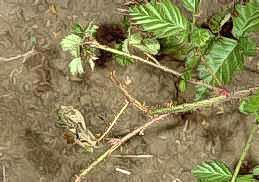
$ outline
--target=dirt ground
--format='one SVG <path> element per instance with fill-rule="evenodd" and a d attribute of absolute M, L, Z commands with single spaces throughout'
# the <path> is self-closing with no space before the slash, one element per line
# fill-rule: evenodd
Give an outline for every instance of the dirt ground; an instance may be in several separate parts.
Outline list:
<path fill-rule="evenodd" d="M 63 52 L 59 45 L 60 40 L 69 32 L 74 22 L 86 23 L 93 19 L 100 24 L 105 23 L 115 23 L 120 21 L 122 17 L 116 13 L 116 8 L 122 4 L 121 0 L 0 0 L 0 57 L 12 57 L 26 52 L 36 45 L 40 53 L 30 57 L 23 63 L 23 59 L 7 62 L 0 62 L 0 181 L 9 182 L 66 182 L 75 180 L 74 175 L 84 168 L 100 154 L 105 150 L 99 147 L 94 154 L 85 154 L 78 146 L 67 144 L 63 136 L 63 131 L 55 126 L 56 116 L 55 104 L 71 105 L 79 109 L 83 114 L 89 127 L 97 134 L 102 133 L 115 115 L 125 103 L 123 96 L 110 80 L 109 76 L 111 71 L 115 69 L 119 79 L 124 80 L 130 79 L 132 83 L 127 87 L 130 93 L 148 105 L 159 105 L 186 98 L 191 98 L 191 91 L 183 95 L 177 93 L 176 81 L 174 77 L 163 72 L 145 65 L 135 64 L 125 67 L 118 66 L 112 61 L 97 67 L 95 72 L 88 72 L 82 82 L 70 81 L 67 66 L 71 58 L 69 54 Z M 195 180 L 190 171 L 194 166 L 202 161 L 216 159 L 223 160 L 233 168 L 238 160 L 243 146 L 248 136 L 251 119 L 240 114 L 236 103 L 223 105 L 224 112 L 220 112 L 220 108 L 211 108 L 197 112 L 179 115 L 173 115 L 158 125 L 156 125 L 145 131 L 145 136 L 136 136 L 124 145 L 114 154 L 148 154 L 154 156 L 150 158 L 111 158 L 91 172 L 87 178 L 81 181 L 145 182 L 149 181 L 178 182 L 191 182 Z M 119 120 L 110 137 L 118 137 L 124 135 L 147 120 L 145 116 L 134 108 L 130 107 Z M 245 88 L 259 84 L 258 72 L 253 72 L 258 64 L 258 57 L 250 61 L 245 72 L 236 76 L 230 88 L 234 89 Z M 247 159 L 251 165 L 259 164 L 259 135 L 255 139 Z M 202 7 L 202 16 L 207 17 L 221 5 L 215 1 L 204 1 Z M 179 63 L 164 60 L 162 63 L 174 69 L 179 68 Z M 117 167 L 131 172 L 130 176 L 114 171 Z"/>

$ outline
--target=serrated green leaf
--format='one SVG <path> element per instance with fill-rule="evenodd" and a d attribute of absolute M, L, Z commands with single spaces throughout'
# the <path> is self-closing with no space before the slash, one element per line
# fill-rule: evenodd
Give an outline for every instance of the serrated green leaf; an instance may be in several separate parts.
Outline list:
<path fill-rule="evenodd" d="M 228 167 L 222 162 L 220 161 L 212 161 L 210 162 L 204 162 L 201 164 L 197 166 L 192 170 L 192 174 L 200 181 L 207 182 L 228 182 L 231 180 L 232 176 L 232 174 Z"/>
<path fill-rule="evenodd" d="M 207 30 L 205 29 L 199 28 L 195 28 L 192 33 L 191 38 L 192 42 L 195 47 L 201 48 L 207 45 L 209 42 L 214 36 L 214 35 Z"/>
<path fill-rule="evenodd" d="M 221 37 L 223 38 L 217 39 L 219 40 L 214 41 L 212 46 L 205 58 L 206 63 L 203 64 L 198 67 L 199 75 L 200 78 L 209 84 L 216 85 L 221 85 L 226 84 L 230 82 L 235 72 L 242 69 L 243 67 L 244 61 L 244 57 L 240 50 L 240 48 L 237 43 L 237 41 L 227 38 Z"/>
<path fill-rule="evenodd" d="M 72 29 L 72 34 L 74 34 L 80 36 L 82 39 L 85 33 L 83 27 L 79 24 L 75 24 Z"/>
<path fill-rule="evenodd" d="M 192 78 L 192 74 L 193 72 L 196 68 L 200 62 L 200 57 L 194 54 L 196 53 L 193 51 L 187 56 L 187 59 L 185 63 L 185 69 L 183 73 L 182 78 L 183 79 L 186 81 L 191 80 Z"/>
<path fill-rule="evenodd" d="M 161 40 L 160 42 L 163 49 L 160 51 L 163 53 L 173 55 L 174 57 L 175 58 L 179 60 L 183 60 L 187 58 L 189 53 L 192 49 L 192 45 L 189 41 L 189 33 L 187 32 L 182 32 L 178 35 L 180 36 L 171 36 Z"/>
<path fill-rule="evenodd" d="M 79 57 L 77 58 L 75 58 L 70 62 L 69 67 L 70 72 L 72 75 L 83 74 L 84 72 L 83 66 L 82 65 L 81 58 Z"/>
<path fill-rule="evenodd" d="M 98 28 L 99 28 L 97 25 L 93 24 L 95 22 L 93 21 L 92 20 L 84 30 L 85 34 L 85 36 L 90 36 L 91 37 L 95 36 L 96 33 Z"/>
<path fill-rule="evenodd" d="M 157 55 L 160 49 L 160 45 L 157 39 L 151 38 L 147 38 L 143 40 L 143 47 L 144 45 L 143 49 L 144 47 L 143 51 L 148 53 L 152 55 Z"/>
<path fill-rule="evenodd" d="M 189 11 L 195 14 L 197 14 L 199 12 L 199 8 L 201 0 L 182 0 L 182 2 L 185 8 Z"/>
<path fill-rule="evenodd" d="M 144 52 L 148 53 L 152 55 L 157 55 L 160 49 L 160 45 L 159 41 L 154 38 L 146 38 L 142 37 L 140 33 L 134 33 L 133 35 L 132 33 L 128 39 L 130 41 L 128 42 L 129 46 L 131 46 L 135 47 Z"/>
<path fill-rule="evenodd" d="M 60 43 L 63 50 L 65 51 L 69 51 L 72 55 L 72 56 L 77 57 L 79 56 L 79 46 L 82 40 L 80 36 L 73 34 L 71 34 L 67 36 L 63 39 L 62 39 L 61 43 Z"/>
<path fill-rule="evenodd" d="M 253 175 L 255 176 L 259 176 L 259 166 L 256 166 L 253 170 Z"/>
<path fill-rule="evenodd" d="M 239 38 L 240 44 L 239 42 L 241 49 L 242 49 L 245 56 L 256 56 L 256 40 L 252 39 L 248 37 L 240 37 L 240 40 Z"/>
<path fill-rule="evenodd" d="M 203 86 L 197 86 L 196 89 L 195 101 L 199 101 L 203 99 L 209 95 L 208 88 Z"/>
<path fill-rule="evenodd" d="M 141 43 L 143 40 L 143 38 L 140 33 L 135 33 L 131 34 L 128 38 L 129 42 L 129 44 L 133 45 L 136 44 L 141 44 Z"/>
<path fill-rule="evenodd" d="M 214 41 L 208 53 L 205 57 L 205 63 L 199 65 L 198 68 L 199 78 L 203 80 L 206 83 L 212 85 L 221 86 L 225 84 L 229 83 L 234 75 L 234 73 L 243 69 L 244 61 L 244 56 L 241 50 L 240 45 L 238 45 L 237 41 L 227 38 L 222 37 L 219 39 Z M 202 93 L 206 93 L 203 88 L 203 92 L 197 92 L 198 98 L 202 98 Z"/>
<path fill-rule="evenodd" d="M 241 175 L 237 177 L 236 182 L 255 182 L 255 177 L 254 179 L 253 175 Z"/>
<path fill-rule="evenodd" d="M 259 113 L 259 91 L 255 94 L 256 95 L 250 96 L 242 101 L 239 108 L 240 112 L 244 113 L 245 114 L 250 114 L 256 116 L 257 121 L 259 121 L 258 119 Z"/>
<path fill-rule="evenodd" d="M 222 27 L 231 17 L 231 15 L 229 11 L 231 10 L 228 9 L 224 9 L 214 14 L 209 20 L 208 24 L 210 29 L 213 33 L 217 33 L 220 32 L 220 31 Z"/>
<path fill-rule="evenodd" d="M 138 4 L 134 6 L 129 8 L 129 14 L 131 18 L 135 23 L 135 24 L 140 25 L 143 27 L 144 31 L 151 32 L 156 36 L 159 38 L 163 38 L 171 36 L 176 36 L 180 34 L 182 32 L 188 32 L 189 24 L 189 23 L 185 17 L 181 15 L 180 11 L 176 6 L 172 4 L 170 0 L 162 0 L 161 2 L 153 1 L 149 3 L 143 4 Z"/>
<path fill-rule="evenodd" d="M 115 54 L 113 55 L 115 60 L 118 64 L 119 64 L 123 66 L 128 65 L 133 63 L 134 62 L 130 59 L 124 56 L 119 55 Z M 117 44 L 116 43 L 115 48 L 118 50 L 128 53 L 128 39 L 125 39 L 123 43 L 119 44 Z"/>
<path fill-rule="evenodd" d="M 259 1 L 257 0 L 251 0 L 250 2 L 246 3 L 246 5 L 237 4 L 235 9 L 237 12 L 238 16 L 234 16 L 233 19 L 233 26 L 234 24 L 233 31 L 233 35 L 237 38 L 243 37 L 246 36 L 247 33 L 259 30 Z"/>
<path fill-rule="evenodd" d="M 186 80 L 182 80 L 184 79 L 180 80 L 179 87 L 180 92 L 185 92 L 187 85 L 187 84 Z"/>

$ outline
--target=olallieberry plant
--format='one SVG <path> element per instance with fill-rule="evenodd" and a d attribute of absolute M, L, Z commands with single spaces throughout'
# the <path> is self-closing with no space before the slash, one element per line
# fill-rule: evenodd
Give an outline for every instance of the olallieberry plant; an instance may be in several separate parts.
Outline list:
<path fill-rule="evenodd" d="M 161 43 L 165 49 L 163 51 L 172 54 L 185 61 L 186 66 L 186 70 L 182 73 L 180 85 L 181 90 L 185 91 L 187 80 L 192 79 L 193 72 L 197 71 L 200 79 L 209 85 L 218 86 L 223 86 L 229 83 L 233 77 L 235 72 L 243 70 L 244 61 L 247 56 L 256 56 L 256 47 L 255 40 L 249 37 L 249 32 L 254 32 L 259 30 L 259 0 L 251 0 L 244 5 L 238 4 L 231 9 L 226 10 L 212 18 L 209 24 L 211 30 L 202 28 L 198 25 L 195 24 L 195 17 L 199 12 L 200 0 L 184 0 L 182 1 L 185 8 L 192 13 L 192 22 L 182 15 L 179 9 L 168 0 L 163 0 L 161 1 L 152 1 L 146 4 L 136 5 L 129 9 L 129 15 L 134 23 L 141 26 L 145 32 L 152 32 Z M 233 23 L 232 37 L 225 37 L 219 33 L 224 24 L 232 19 Z M 204 86 L 198 86 L 196 98 L 199 100 L 207 94 L 208 94 L 208 88 Z"/>
<path fill-rule="evenodd" d="M 255 181 L 259 179 L 259 166 L 257 166 L 246 174 L 242 175 L 239 174 L 239 171 L 247 153 L 252 143 L 252 140 L 255 135 L 259 125 L 259 92 L 258 92 L 254 95 L 249 97 L 241 102 L 239 109 L 241 113 L 254 116 L 255 118 L 255 123 L 253 123 L 252 128 L 250 134 L 237 165 L 234 172 L 231 171 L 224 162 L 215 160 L 216 161 L 204 162 L 196 166 L 192 171 L 192 174 L 196 177 L 198 181 L 203 182 L 257 182 Z"/>
<path fill-rule="evenodd" d="M 247 57 L 256 55 L 256 42 L 250 35 L 250 33 L 259 31 L 259 0 L 251 0 L 236 4 L 232 7 L 228 7 L 210 18 L 206 28 L 196 23 L 196 17 L 199 16 L 201 0 L 182 0 L 183 6 L 192 14 L 191 19 L 181 13 L 180 9 L 169 0 L 150 0 L 149 2 L 137 1 L 128 4 L 127 9 L 122 12 L 128 12 L 125 25 L 127 33 L 127 37 L 119 43 L 116 43 L 114 47 L 104 45 L 97 41 L 96 34 L 98 27 L 92 22 L 85 27 L 78 24 L 74 26 L 71 33 L 62 40 L 61 46 L 65 51 L 69 51 L 73 58 L 69 65 L 69 70 L 72 75 L 80 75 L 84 73 L 88 64 L 93 71 L 94 69 L 95 61 L 100 54 L 100 50 L 112 53 L 114 59 L 118 64 L 123 65 L 133 64 L 137 61 L 144 63 L 157 68 L 174 75 L 180 79 L 179 88 L 183 93 L 186 89 L 189 83 L 196 84 L 196 102 L 183 104 L 171 107 L 151 109 L 147 111 L 149 115 L 165 117 L 168 113 L 180 113 L 192 111 L 231 99 L 233 97 L 228 97 L 229 93 L 223 88 L 230 83 L 236 72 L 243 70 L 244 64 Z M 199 182 L 253 182 L 258 178 L 259 168 L 255 167 L 251 173 L 243 175 L 238 174 L 240 167 L 251 144 L 254 135 L 258 127 L 259 117 L 259 92 L 253 96 L 249 97 L 241 103 L 240 110 L 242 113 L 255 115 L 256 121 L 252 128 L 249 138 L 234 172 L 229 169 L 226 164 L 221 161 L 204 162 L 193 169 L 192 173 L 197 178 Z M 154 56 L 163 53 L 170 54 L 185 64 L 185 70 L 181 73 L 172 69 L 162 65 Z M 114 146 L 101 156 L 79 175 L 84 176 L 95 166 L 104 159 L 119 146 L 123 143 Z M 258 86 L 247 90 L 234 92 L 231 96 L 239 98 L 247 97 L 253 91 L 258 90 Z M 199 101 L 210 94 L 209 90 L 219 91 L 223 91 L 224 95 L 219 96 Z M 130 138 L 138 133 L 134 131 L 126 136 L 125 142 Z M 230 28 L 225 28 L 233 24 Z M 198 81 L 195 75 L 198 75 Z"/>
<path fill-rule="evenodd" d="M 229 84 L 235 73 L 243 70 L 244 62 L 247 57 L 256 55 L 256 42 L 253 38 L 249 36 L 249 33 L 259 31 L 259 0 L 251 0 L 245 4 L 240 3 L 217 14 L 210 18 L 208 25 L 209 29 L 202 28 L 201 26 L 196 24 L 195 17 L 199 15 L 200 4 L 201 0 L 182 0 L 183 5 L 192 15 L 192 20 L 190 20 L 182 14 L 177 6 L 172 4 L 170 0 L 152 0 L 147 3 L 137 3 L 129 6 L 128 11 L 129 20 L 128 27 L 128 36 L 122 43 L 118 44 L 113 48 L 107 47 L 98 43 L 95 38 L 95 34 L 98 27 L 91 22 L 86 28 L 82 28 L 80 25 L 76 25 L 70 35 L 64 38 L 61 43 L 62 48 L 69 51 L 74 58 L 69 65 L 70 71 L 74 75 L 83 73 L 85 63 L 89 63 L 92 69 L 94 68 L 94 62 L 98 55 L 98 49 L 102 49 L 114 53 L 114 57 L 117 62 L 122 65 L 126 65 L 132 63 L 137 60 L 156 67 L 173 74 L 181 78 L 179 86 L 181 91 L 185 91 L 187 87 L 187 83 L 192 81 L 194 73 L 198 73 L 199 78 L 203 84 L 197 84 L 196 95 L 196 99 L 199 100 L 209 94 L 208 89 L 211 87 L 223 88 L 225 84 Z M 135 48 L 150 56 L 159 54 L 160 52 L 170 54 L 185 62 L 185 72 L 179 73 L 159 64 L 157 61 L 154 63 L 134 55 L 131 48 Z M 225 24 L 233 21 L 233 29 L 226 34 L 222 33 L 222 29 Z M 134 26 L 142 27 L 136 32 L 131 31 Z M 164 48 L 161 51 L 160 46 Z"/>

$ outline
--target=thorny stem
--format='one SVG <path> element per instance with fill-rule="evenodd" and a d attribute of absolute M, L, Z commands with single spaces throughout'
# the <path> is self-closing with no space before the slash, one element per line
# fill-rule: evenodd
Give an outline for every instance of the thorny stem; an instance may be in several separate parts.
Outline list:
<path fill-rule="evenodd" d="M 125 136 L 117 143 L 113 145 L 104 153 L 100 156 L 92 163 L 87 167 L 89 168 L 84 169 L 77 178 L 75 182 L 80 181 L 80 178 L 87 175 L 91 170 L 108 157 L 118 148 L 124 143 L 134 136 L 138 134 L 143 133 L 144 130 L 153 124 L 156 123 L 161 120 L 168 116 L 170 112 L 177 113 L 181 112 L 185 112 L 197 109 L 203 107 L 207 107 L 212 105 L 213 104 L 223 102 L 232 99 L 239 99 L 243 97 L 247 96 L 251 93 L 259 89 L 259 87 L 255 87 L 247 90 L 243 90 L 235 92 L 233 95 L 229 97 L 223 96 L 213 98 L 203 101 L 197 102 L 190 104 L 185 104 L 174 107 L 161 109 L 159 110 L 155 110 L 151 113 L 154 114 L 159 114 L 158 116 L 154 118 L 149 121 Z M 254 134 L 254 131 L 250 132 Z M 167 113 L 165 114 L 162 113 Z"/>
<path fill-rule="evenodd" d="M 80 174 L 79 177 L 81 177 L 85 176 L 95 167 L 101 162 L 107 158 L 109 156 L 118 148 L 124 143 L 134 136 L 140 133 L 144 130 L 149 127 L 153 124 L 158 122 L 159 121 L 160 121 L 168 116 L 168 114 L 164 114 L 152 119 L 148 122 L 146 123 L 134 130 L 130 133 L 125 136 L 117 143 L 111 146 L 107 151 L 97 158 L 94 162 L 90 164 L 88 168 L 84 169 Z"/>
<path fill-rule="evenodd" d="M 258 124 L 256 123 L 257 124 L 253 124 L 249 137 L 244 148 L 238 163 L 235 169 L 234 173 L 232 177 L 231 182 L 235 182 L 240 169 L 243 161 L 244 161 L 246 155 L 252 143 L 252 140 L 254 136 L 255 135 L 258 128 Z"/>
<path fill-rule="evenodd" d="M 168 107 L 166 108 L 162 108 L 156 109 L 150 112 L 151 115 L 159 114 L 172 113 L 180 113 L 197 110 L 197 109 L 207 107 L 231 100 L 234 99 L 240 99 L 245 97 L 249 95 L 257 90 L 259 90 L 259 87 L 255 87 L 248 89 L 235 92 L 230 96 L 222 96 L 214 97 L 209 99 L 196 102 L 192 103 L 188 103 L 177 106 Z"/>
<path fill-rule="evenodd" d="M 123 56 L 140 61 L 141 62 L 152 66 L 174 75 L 177 77 L 181 77 L 182 75 L 182 74 L 165 66 L 151 62 L 147 60 L 142 58 L 135 55 L 129 54 L 122 51 L 120 51 L 116 49 L 111 48 L 107 46 L 100 44 L 99 43 L 95 41 L 90 41 L 92 42 L 86 42 L 87 45 L 91 47 L 104 50 L 115 54 Z M 212 90 L 216 90 L 215 91 L 219 90 L 219 88 L 211 86 L 211 85 L 204 83 L 200 81 L 192 80 L 191 80 L 187 82 L 197 85 L 204 86 Z"/>
<path fill-rule="evenodd" d="M 129 54 L 122 51 L 120 51 L 116 49 L 111 48 L 107 46 L 99 44 L 98 42 L 92 42 L 88 44 L 90 45 L 88 46 L 104 50 L 115 54 L 123 56 L 137 60 L 144 63 L 160 69 L 166 72 L 168 72 L 178 77 L 179 77 L 182 75 L 178 72 L 161 65 L 159 65 L 144 59 L 135 55 Z"/>
<path fill-rule="evenodd" d="M 119 118 L 127 108 L 129 104 L 129 103 L 127 100 L 126 103 L 122 108 L 118 114 L 117 114 L 112 122 L 108 128 L 98 140 L 98 142 L 102 140 L 110 131 L 112 128 L 116 123 Z"/>

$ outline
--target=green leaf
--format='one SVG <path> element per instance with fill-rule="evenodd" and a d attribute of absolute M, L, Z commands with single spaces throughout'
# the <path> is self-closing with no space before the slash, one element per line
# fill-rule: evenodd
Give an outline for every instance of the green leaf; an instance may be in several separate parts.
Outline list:
<path fill-rule="evenodd" d="M 237 177 L 236 182 L 255 182 L 255 177 L 254 179 L 253 175 L 241 175 Z"/>
<path fill-rule="evenodd" d="M 235 9 L 238 15 L 233 17 L 233 26 L 234 24 L 233 31 L 233 35 L 237 38 L 238 38 L 246 36 L 247 33 L 257 31 L 259 30 L 259 1 L 257 0 L 251 0 L 250 2 L 246 3 L 246 5 L 237 4 Z"/>
<path fill-rule="evenodd" d="M 253 175 L 255 176 L 259 176 L 259 166 L 256 166 L 253 170 Z"/>
<path fill-rule="evenodd" d="M 199 101 L 208 96 L 209 95 L 208 88 L 203 86 L 197 86 L 196 89 L 195 101 Z"/>
<path fill-rule="evenodd" d="M 83 27 L 79 24 L 75 24 L 72 29 L 72 34 L 74 34 L 80 36 L 82 39 L 85 33 Z"/>
<path fill-rule="evenodd" d="M 162 48 L 161 53 L 169 54 L 173 56 L 174 56 L 174 58 L 179 60 L 183 60 L 187 58 L 189 53 L 192 49 L 192 45 L 193 44 L 189 43 L 189 33 L 187 32 L 182 32 L 178 34 L 180 35 L 178 36 L 171 36 L 161 40 L 160 42 L 163 49 Z"/>
<path fill-rule="evenodd" d="M 119 55 L 115 54 L 114 55 L 115 61 L 119 64 L 123 66 L 128 65 L 133 63 L 133 61 L 131 59 L 124 56 Z M 128 39 L 125 39 L 123 43 L 119 44 L 116 44 L 115 47 L 117 49 L 124 52 L 129 53 L 128 48 Z"/>
<path fill-rule="evenodd" d="M 195 28 L 191 36 L 191 39 L 194 46 L 200 48 L 205 47 L 214 36 L 214 35 L 207 30 L 205 29 L 199 28 Z"/>
<path fill-rule="evenodd" d="M 69 66 L 70 72 L 72 75 L 83 74 L 84 72 L 84 70 L 82 64 L 81 59 L 79 56 L 78 58 L 75 58 L 70 62 Z"/>
<path fill-rule="evenodd" d="M 96 33 L 98 28 L 100 28 L 96 25 L 92 23 L 95 21 L 91 21 L 85 29 L 84 27 L 85 36 L 91 37 L 95 36 Z"/>
<path fill-rule="evenodd" d="M 160 45 L 158 41 L 154 38 L 144 38 L 139 34 L 141 33 L 137 33 L 130 35 L 129 40 L 129 45 L 137 48 L 144 52 L 149 53 L 149 54 L 154 55 L 158 54 L 158 53 L 160 49 Z"/>
<path fill-rule="evenodd" d="M 199 10 L 199 8 L 201 0 L 182 0 L 182 2 L 184 6 L 186 9 L 194 14 L 198 14 Z"/>
<path fill-rule="evenodd" d="M 248 37 L 240 37 L 240 40 L 239 38 L 240 44 L 239 42 L 241 49 L 242 49 L 245 56 L 256 56 L 256 40 L 252 39 Z"/>
<path fill-rule="evenodd" d="M 186 80 L 180 80 L 179 87 L 180 92 L 185 92 L 187 85 L 187 84 Z"/>
<path fill-rule="evenodd" d="M 239 108 L 240 112 L 245 113 L 243 114 L 248 114 L 255 115 L 258 122 L 259 120 L 259 90 L 255 95 L 251 96 L 250 96 L 242 101 Z"/>
<path fill-rule="evenodd" d="M 185 67 L 186 67 L 184 72 L 183 73 L 182 79 L 183 79 L 187 81 L 192 79 L 192 74 L 193 72 L 197 67 L 200 62 L 200 57 L 194 54 L 196 53 L 193 51 L 187 56 L 187 59 L 185 63 Z"/>
<path fill-rule="evenodd" d="M 135 24 L 140 25 L 141 25 L 144 30 L 145 31 L 155 33 L 153 34 L 159 38 L 163 38 L 171 36 L 177 36 L 181 35 L 182 32 L 188 32 L 188 31 L 190 27 L 189 23 L 185 17 L 181 14 L 179 9 L 174 5 L 172 4 L 170 0 L 161 0 L 161 2 L 158 2 L 153 0 L 149 3 L 143 4 L 138 4 L 134 6 L 129 8 L 129 14 L 131 18 L 131 20 L 135 21 Z"/>
<path fill-rule="evenodd" d="M 212 161 L 210 162 L 205 162 L 197 166 L 192 170 L 192 174 L 200 181 L 205 182 L 229 182 L 232 177 L 232 174 L 228 167 L 222 162 L 220 161 Z"/>
<path fill-rule="evenodd" d="M 82 40 L 80 36 L 73 34 L 71 34 L 67 36 L 60 42 L 61 46 L 64 51 L 68 51 L 73 55 L 71 56 L 78 57 L 79 57 L 79 46 Z"/>
<path fill-rule="evenodd" d="M 208 24 L 210 29 L 213 33 L 217 33 L 220 32 L 221 29 L 224 24 L 231 18 L 231 13 L 230 15 L 229 9 L 224 9 L 214 14 L 209 20 Z"/>
<path fill-rule="evenodd" d="M 205 58 L 206 63 L 203 64 L 198 67 L 199 75 L 199 77 L 207 83 L 209 84 L 216 85 L 221 85 L 226 84 L 230 82 L 235 72 L 242 69 L 243 68 L 244 60 L 244 56 L 243 56 L 237 43 L 237 41 L 227 38 L 223 38 L 217 39 L 219 40 L 214 41 L 212 46 Z"/>

